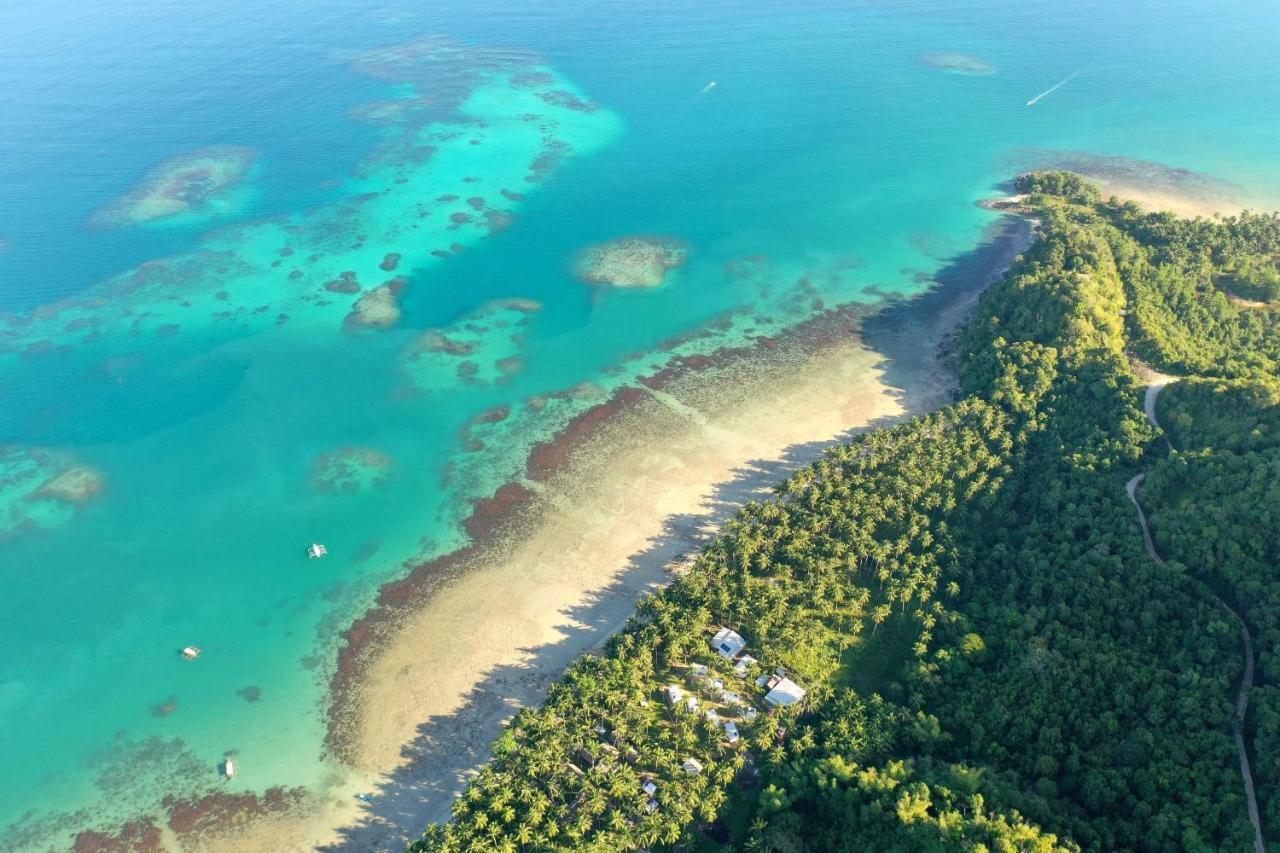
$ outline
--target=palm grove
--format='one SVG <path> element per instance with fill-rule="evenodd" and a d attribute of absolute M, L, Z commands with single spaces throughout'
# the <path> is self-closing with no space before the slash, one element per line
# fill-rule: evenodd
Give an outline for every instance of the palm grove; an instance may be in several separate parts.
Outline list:
<path fill-rule="evenodd" d="M 1212 593 L 1234 604 L 1255 631 L 1260 664 L 1245 736 L 1256 756 L 1280 749 L 1280 584 L 1276 584 L 1280 485 L 1280 312 L 1253 297 L 1270 297 L 1280 255 L 1280 217 L 1265 215 L 1188 221 L 1099 198 L 1096 188 L 1065 172 L 1022 177 L 1025 212 L 1041 220 L 1040 237 L 988 294 L 957 342 L 962 398 L 940 411 L 861 436 L 780 484 L 775 499 L 746 506 L 687 574 L 647 601 L 602 655 L 582 658 L 557 684 L 542 707 L 520 712 L 494 746 L 494 758 L 456 802 L 452 823 L 430 828 L 413 848 L 425 851 L 679 848 L 748 851 L 1246 849 L 1253 839 L 1231 727 L 1242 662 L 1239 632 Z M 1174 453 L 1143 416 L 1133 358 L 1188 378 L 1160 400 Z M 1143 498 L 1168 564 L 1158 566 L 1146 554 L 1123 483 L 1139 470 L 1153 470 Z M 1280 767 L 1272 760 L 1253 761 L 1264 826 L 1280 827 Z M 755 679 L 779 670 L 809 690 L 797 705 L 769 710 Z M 713 653 L 708 640 L 721 625 L 742 633 L 755 664 L 740 666 Z M 662 700 L 668 684 L 697 702 Z M 742 738 L 731 744 L 724 723 L 735 723 Z"/>

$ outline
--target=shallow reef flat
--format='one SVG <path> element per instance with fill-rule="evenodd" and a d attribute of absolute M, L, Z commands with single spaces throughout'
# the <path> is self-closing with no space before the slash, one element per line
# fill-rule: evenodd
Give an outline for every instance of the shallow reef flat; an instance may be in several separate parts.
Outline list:
<path fill-rule="evenodd" d="M 546 445 L 616 395 L 635 395 L 643 387 L 660 394 L 662 384 L 685 373 L 709 369 L 716 360 L 733 359 L 777 348 L 778 340 L 797 325 L 827 314 L 834 307 L 828 301 L 833 293 L 870 312 L 885 298 L 865 285 L 862 259 L 846 255 L 816 253 L 778 261 L 758 254 L 733 257 L 719 264 L 706 257 L 686 270 L 691 289 L 726 284 L 738 293 L 742 307 L 722 313 L 690 331 L 658 342 L 651 350 L 632 352 L 592 380 L 527 398 L 492 415 L 478 418 L 464 428 L 462 439 L 463 452 L 451 460 L 445 482 L 450 490 L 472 502 L 493 494 L 500 487 L 548 464 Z M 572 335 L 547 343 L 525 341 L 521 327 L 536 317 L 528 308 L 512 309 L 526 300 L 503 300 L 498 323 L 467 317 L 450 329 L 427 331 L 406 357 L 404 369 L 414 391 L 424 394 L 456 382 L 459 372 L 471 373 L 472 381 L 502 381 L 516 364 L 536 364 L 578 344 Z M 604 287 L 598 298 L 597 311 L 629 313 L 637 300 L 648 299 L 648 292 Z M 855 322 L 852 313 L 842 329 L 850 332 Z M 491 366 L 478 369 L 463 365 L 469 362 Z"/>
<path fill-rule="evenodd" d="M 344 199 L 305 212 L 228 228 L 209 234 L 196 252 L 146 262 L 75 297 L 23 315 L 0 315 L 0 371 L 14 368 L 17 356 L 96 348 L 112 352 L 122 339 L 192 341 L 193 345 L 263 333 L 283 324 L 302 324 L 336 332 L 371 332 L 395 325 L 399 318 L 398 296 L 414 274 L 452 257 L 508 224 L 525 195 L 551 176 L 567 158 L 601 147 L 616 137 L 620 126 L 616 117 L 575 90 L 572 84 L 526 55 L 473 48 L 434 38 L 395 48 L 345 57 L 354 70 L 397 84 L 388 88 L 396 97 L 357 108 L 352 113 L 381 127 L 382 141 L 343 188 Z"/>

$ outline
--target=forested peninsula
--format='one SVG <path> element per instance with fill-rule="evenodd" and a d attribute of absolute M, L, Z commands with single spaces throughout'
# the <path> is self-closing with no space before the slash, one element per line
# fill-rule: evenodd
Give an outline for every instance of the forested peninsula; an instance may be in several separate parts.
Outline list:
<path fill-rule="evenodd" d="M 895 427 L 866 433 L 780 484 L 772 501 L 749 504 L 681 577 L 647 601 L 604 651 L 576 662 L 539 708 L 521 711 L 495 745 L 493 759 L 456 801 L 452 823 L 428 829 L 413 851 L 662 849 L 774 851 L 1085 850 L 1247 850 L 1280 828 L 1280 534 L 1280 308 L 1270 302 L 1280 291 L 1280 216 L 1248 214 L 1222 219 L 1182 220 L 1109 199 L 1074 174 L 1053 172 L 1020 177 L 1017 207 L 1040 222 L 1038 238 L 981 300 L 976 315 L 953 342 L 961 389 L 955 404 Z M 1165 434 L 1143 415 L 1144 378 L 1153 369 L 1179 378 L 1154 400 Z M 1146 474 L 1137 495 L 1162 560 L 1149 555 L 1125 483 Z M 1240 747 L 1251 757 L 1260 826 L 1250 820 Z M 1245 654 L 1238 612 L 1257 655 L 1251 683 L 1245 678 Z M 1236 739 L 1238 691 L 1249 701 Z"/>

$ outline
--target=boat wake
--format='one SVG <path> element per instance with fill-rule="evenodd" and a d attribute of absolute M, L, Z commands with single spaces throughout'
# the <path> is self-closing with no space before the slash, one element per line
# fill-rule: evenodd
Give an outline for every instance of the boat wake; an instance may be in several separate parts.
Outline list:
<path fill-rule="evenodd" d="M 1074 80 L 1081 73 L 1078 71 L 1073 73 L 1058 83 L 1047 90 L 1035 96 L 1026 103 L 1026 106 L 1031 107 L 1035 105 L 1040 101 Z"/>

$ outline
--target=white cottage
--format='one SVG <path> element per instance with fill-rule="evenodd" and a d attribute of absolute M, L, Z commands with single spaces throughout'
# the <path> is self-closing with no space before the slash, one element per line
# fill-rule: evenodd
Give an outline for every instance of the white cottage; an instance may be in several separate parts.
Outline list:
<path fill-rule="evenodd" d="M 703 771 L 703 764 L 695 758 L 687 758 L 682 765 L 683 769 L 690 775 L 697 775 Z"/>
<path fill-rule="evenodd" d="M 768 692 L 765 697 L 765 701 L 776 707 L 783 707 L 796 704 L 805 697 L 806 691 L 794 682 L 785 677 L 776 675 L 768 679 L 766 685 Z"/>
<path fill-rule="evenodd" d="M 712 648 L 724 658 L 731 660 L 738 655 L 746 645 L 745 641 L 737 632 L 725 627 L 721 627 L 712 640 Z"/>

